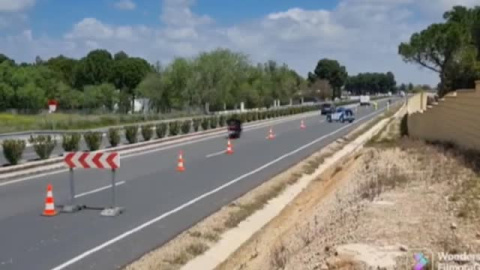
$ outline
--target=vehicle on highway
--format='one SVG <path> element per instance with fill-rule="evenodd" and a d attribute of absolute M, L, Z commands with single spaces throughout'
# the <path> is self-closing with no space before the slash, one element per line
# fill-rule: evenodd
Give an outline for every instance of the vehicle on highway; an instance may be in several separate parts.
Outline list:
<path fill-rule="evenodd" d="M 327 121 L 330 122 L 342 122 L 340 123 L 348 122 L 350 123 L 354 121 L 355 119 L 355 117 L 353 111 L 350 109 L 342 107 L 338 108 L 337 109 L 334 113 L 327 115 Z"/>
<path fill-rule="evenodd" d="M 230 138 L 240 138 L 242 131 L 242 124 L 241 120 L 235 118 L 231 118 L 227 120 L 227 124 L 228 136 Z"/>
<path fill-rule="evenodd" d="M 335 107 L 333 103 L 325 103 L 323 104 L 322 104 L 320 109 L 321 111 L 321 115 L 325 115 L 330 114 L 334 112 L 335 112 Z"/>
<path fill-rule="evenodd" d="M 362 95 L 364 96 L 360 96 L 360 106 L 370 106 L 371 104 L 370 100 L 370 96 L 366 95 Z"/>

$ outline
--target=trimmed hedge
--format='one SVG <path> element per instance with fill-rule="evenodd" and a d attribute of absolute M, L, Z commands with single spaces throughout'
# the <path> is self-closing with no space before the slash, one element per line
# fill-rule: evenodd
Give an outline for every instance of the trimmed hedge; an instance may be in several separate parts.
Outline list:
<path fill-rule="evenodd" d="M 21 159 L 26 146 L 26 144 L 24 140 L 4 140 L 2 143 L 3 152 L 4 156 L 11 166 L 12 165 L 17 165 L 18 163 Z"/>
<path fill-rule="evenodd" d="M 40 159 L 43 160 L 48 159 L 51 155 L 57 143 L 55 139 L 50 135 L 40 135 L 35 137 L 31 136 L 29 140 L 29 141 L 33 146 L 34 150 Z"/>
<path fill-rule="evenodd" d="M 194 120 L 193 118 L 193 130 L 194 132 L 198 132 L 199 131 L 200 125 L 202 121 L 203 120 L 199 118 L 195 118 Z"/>
<path fill-rule="evenodd" d="M 215 116 L 214 116 L 210 118 L 210 128 L 214 129 L 217 128 L 218 122 L 218 118 Z"/>
<path fill-rule="evenodd" d="M 164 138 L 167 134 L 168 127 L 167 123 L 160 123 L 156 125 L 156 132 L 157 138 Z"/>
<path fill-rule="evenodd" d="M 72 133 L 74 134 L 63 134 L 62 137 L 62 148 L 63 148 L 65 152 L 77 152 L 79 149 L 79 145 L 81 138 L 81 134 L 77 133 Z"/>
<path fill-rule="evenodd" d="M 141 133 L 144 140 L 145 141 L 149 141 L 153 136 L 153 126 L 152 124 L 148 124 L 146 125 L 142 125 L 141 128 Z"/>
<path fill-rule="evenodd" d="M 169 122 L 169 132 L 170 136 L 175 136 L 179 134 L 180 132 L 180 125 L 181 127 L 180 121 L 171 121 L 173 122 Z"/>
<path fill-rule="evenodd" d="M 108 131 L 107 135 L 109 143 L 111 147 L 115 147 L 118 146 L 121 140 L 120 135 L 120 129 L 118 128 L 110 128 Z"/>
<path fill-rule="evenodd" d="M 188 134 L 190 132 L 192 124 L 192 121 L 190 120 L 186 120 L 182 122 L 181 127 L 182 134 Z"/>
<path fill-rule="evenodd" d="M 209 119 L 205 117 L 204 119 L 203 117 L 201 124 L 202 130 L 208 130 L 210 125 L 209 124 Z"/>
<path fill-rule="evenodd" d="M 125 127 L 125 134 L 127 141 L 131 144 L 137 143 L 138 141 L 138 131 L 139 127 L 137 126 L 129 126 Z"/>
<path fill-rule="evenodd" d="M 103 136 L 104 135 L 100 132 L 93 132 L 89 131 L 91 132 L 86 132 L 84 135 L 84 139 L 90 151 L 94 151 L 99 150 L 102 142 Z"/>

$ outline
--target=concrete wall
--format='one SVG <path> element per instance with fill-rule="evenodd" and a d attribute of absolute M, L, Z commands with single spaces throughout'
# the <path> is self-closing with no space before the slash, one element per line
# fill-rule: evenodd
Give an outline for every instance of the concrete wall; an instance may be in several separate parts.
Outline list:
<path fill-rule="evenodd" d="M 426 95 L 422 94 L 418 94 L 409 101 L 409 107 L 408 127 L 410 136 L 431 141 L 436 141 L 451 142 L 465 148 L 480 150 L 480 81 L 476 81 L 476 89 L 472 89 L 458 90 L 447 95 L 436 103 L 430 106 L 426 106 Z"/>

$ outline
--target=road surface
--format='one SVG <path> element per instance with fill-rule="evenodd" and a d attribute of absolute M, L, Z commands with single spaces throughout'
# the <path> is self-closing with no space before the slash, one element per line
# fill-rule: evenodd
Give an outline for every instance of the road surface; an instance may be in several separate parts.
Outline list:
<path fill-rule="evenodd" d="M 276 136 L 275 140 L 266 140 L 269 126 L 246 129 L 240 139 L 233 142 L 235 154 L 231 155 L 220 154 L 226 147 L 225 136 L 198 139 L 194 142 L 177 144 L 147 152 L 134 154 L 128 157 L 122 157 L 121 166 L 117 173 L 117 180 L 120 184 L 117 189 L 117 203 L 127 210 L 119 216 L 110 218 L 100 216 L 98 208 L 109 206 L 111 191 L 105 188 L 110 184 L 110 171 L 79 170 L 74 173 L 78 197 L 76 202 L 91 208 L 72 214 L 63 214 L 53 217 L 42 217 L 47 184 L 52 183 L 56 205 L 67 203 L 69 191 L 67 172 L 35 176 L 10 183 L 0 181 L 0 269 L 117 269 L 159 246 L 235 199 L 340 137 L 345 135 L 361 123 L 381 113 L 387 104 L 383 100 L 375 112 L 372 107 L 359 108 L 354 124 L 326 123 L 324 116 L 316 115 L 305 118 L 306 129 L 300 129 L 300 119 L 273 124 L 273 129 Z M 176 171 L 177 159 L 180 149 L 184 152 L 186 171 L 182 173 Z"/>

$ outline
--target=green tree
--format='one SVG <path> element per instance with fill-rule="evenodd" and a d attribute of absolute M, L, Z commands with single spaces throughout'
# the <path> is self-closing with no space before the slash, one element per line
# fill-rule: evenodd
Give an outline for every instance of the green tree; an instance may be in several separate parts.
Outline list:
<path fill-rule="evenodd" d="M 334 94 L 333 92 L 334 97 L 339 97 L 341 88 L 345 83 L 348 77 L 348 74 L 344 66 L 340 65 L 338 61 L 329 59 L 322 59 L 318 62 L 314 71 L 316 78 L 328 80 L 330 84 L 334 90 Z"/>
<path fill-rule="evenodd" d="M 121 58 L 119 60 L 114 61 L 112 65 L 111 76 L 111 80 L 114 85 L 119 89 L 126 92 L 131 99 L 132 107 L 133 108 L 134 101 L 136 97 L 136 88 L 149 72 L 151 72 L 151 67 L 149 63 L 145 60 L 140 58 Z"/>
<path fill-rule="evenodd" d="M 52 58 L 51 58 L 46 62 L 46 66 L 50 69 L 56 73 L 57 77 L 61 80 L 66 84 L 72 87 L 74 86 L 75 80 L 74 73 L 76 65 L 79 61 L 77 60 L 60 55 L 60 56 Z"/>

